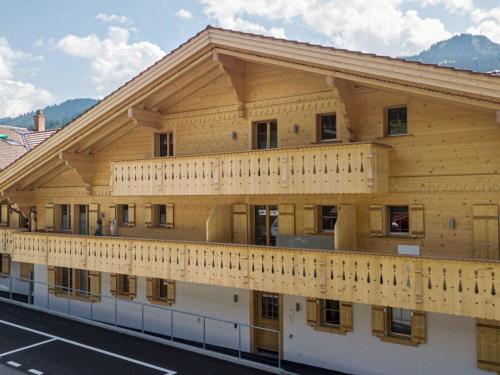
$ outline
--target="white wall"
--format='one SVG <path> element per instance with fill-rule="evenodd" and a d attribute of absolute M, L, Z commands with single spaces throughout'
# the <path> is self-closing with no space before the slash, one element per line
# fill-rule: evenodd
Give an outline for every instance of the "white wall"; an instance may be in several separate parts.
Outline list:
<path fill-rule="evenodd" d="M 417 375 L 428 374 L 451 375 L 485 375 L 490 373 L 478 369 L 476 365 L 475 330 L 475 319 L 432 313 L 427 313 L 427 343 L 416 347 L 384 342 L 371 334 L 371 309 L 369 305 L 357 304 L 353 305 L 353 314 L 354 330 L 346 335 L 340 335 L 316 331 L 306 324 L 306 298 L 292 296 L 284 296 L 284 358 L 289 360 L 361 375 Z M 300 303 L 300 312 L 295 311 L 296 302 Z"/>
<path fill-rule="evenodd" d="M 169 308 L 176 311 L 173 313 L 174 323 L 174 337 L 202 342 L 203 338 L 203 318 L 183 313 L 192 313 L 245 324 L 249 323 L 249 292 L 239 289 L 218 287 L 182 282 L 176 282 L 176 302 Z M 118 326 L 141 329 L 142 323 L 142 304 L 147 304 L 144 309 L 144 331 L 170 336 L 171 330 L 171 311 L 157 307 L 149 302 L 146 298 L 146 278 L 137 277 L 137 296 L 134 300 L 122 299 L 117 299 L 118 312 L 116 317 Z M 89 301 L 71 300 L 70 305 L 64 296 L 47 295 L 47 285 L 35 284 L 35 304 L 44 307 L 49 303 L 51 309 L 66 313 L 70 310 L 73 315 L 88 318 L 92 316 L 94 320 L 111 323 L 115 323 L 115 299 L 110 292 L 109 274 L 101 272 L 101 301 L 92 304 L 92 312 Z M 205 337 L 206 343 L 233 349 L 238 349 L 238 328 L 232 324 L 206 318 L 205 323 Z M 35 280 L 44 284 L 47 280 L 46 266 L 35 265 Z M 242 350 L 249 351 L 249 329 L 242 326 L 241 333 Z M 238 295 L 238 302 L 234 302 L 234 295 Z"/>
<path fill-rule="evenodd" d="M 23 281 L 16 278 L 20 278 L 20 263 L 16 262 L 11 262 L 10 271 L 10 275 L 14 278 L 12 281 L 12 292 L 19 294 L 28 295 L 29 291 L 29 285 L 27 281 Z M 0 291 L 9 292 L 10 288 L 10 278 L 0 278 Z"/>

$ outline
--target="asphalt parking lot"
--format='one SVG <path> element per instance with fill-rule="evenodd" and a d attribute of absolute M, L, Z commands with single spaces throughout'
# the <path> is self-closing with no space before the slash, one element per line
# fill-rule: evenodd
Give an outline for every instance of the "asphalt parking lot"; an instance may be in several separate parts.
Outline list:
<path fill-rule="evenodd" d="M 181 374 L 262 374 L 262 371 L 153 342 L 58 317 L 6 303 L 0 301 L 0 374 L 10 374 L 23 373 L 32 375 L 67 374 L 97 375 L 130 374 L 138 375 Z"/>

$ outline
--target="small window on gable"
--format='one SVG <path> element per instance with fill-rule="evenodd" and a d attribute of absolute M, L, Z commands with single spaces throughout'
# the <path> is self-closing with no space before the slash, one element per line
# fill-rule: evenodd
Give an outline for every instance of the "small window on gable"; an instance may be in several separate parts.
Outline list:
<path fill-rule="evenodd" d="M 331 141 L 337 139 L 336 120 L 336 114 L 322 114 L 318 116 L 318 141 Z"/>
<path fill-rule="evenodd" d="M 174 152 L 174 147 L 173 143 L 174 141 L 172 132 L 168 133 L 155 133 L 155 144 L 154 157 L 170 157 L 174 155 L 173 150 Z"/>
<path fill-rule="evenodd" d="M 409 235 L 409 210 L 408 206 L 388 206 L 389 228 L 389 233 L 394 234 Z"/>
<path fill-rule="evenodd" d="M 337 219 L 337 206 L 321 206 L 321 228 L 322 232 L 332 232 L 335 230 L 335 226 Z"/>
<path fill-rule="evenodd" d="M 119 204 L 118 207 L 118 224 L 120 225 L 127 226 L 129 223 L 129 206 L 126 204 Z"/>
<path fill-rule="evenodd" d="M 407 108 L 405 105 L 400 107 L 394 107 L 386 109 L 387 135 L 400 135 L 407 134 L 408 129 L 407 128 L 408 124 L 407 123 Z"/>

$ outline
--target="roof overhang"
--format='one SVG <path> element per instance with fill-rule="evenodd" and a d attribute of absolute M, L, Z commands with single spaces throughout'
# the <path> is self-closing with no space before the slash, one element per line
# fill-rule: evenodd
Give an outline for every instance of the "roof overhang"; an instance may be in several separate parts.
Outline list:
<path fill-rule="evenodd" d="M 150 95 L 167 86 L 177 78 L 208 59 L 212 59 L 214 52 L 248 61 L 304 71 L 335 79 L 339 78 L 365 85 L 408 92 L 410 94 L 423 95 L 458 103 L 467 104 L 490 110 L 500 110 L 500 77 L 444 68 L 372 55 L 307 44 L 209 27 L 198 34 L 108 96 L 30 152 L 24 155 L 0 173 L 0 190 L 4 191 L 23 178 L 54 160 L 59 160 L 60 152 L 67 151 L 87 137 L 91 137 Z"/>

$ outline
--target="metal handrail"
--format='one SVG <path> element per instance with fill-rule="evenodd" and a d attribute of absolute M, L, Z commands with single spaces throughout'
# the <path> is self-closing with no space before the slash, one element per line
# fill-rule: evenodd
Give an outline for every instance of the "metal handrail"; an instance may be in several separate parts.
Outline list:
<path fill-rule="evenodd" d="M 50 287 L 64 290 L 68 304 L 67 315 L 72 316 L 71 311 L 71 295 L 76 292 L 84 295 L 84 297 L 88 296 L 88 303 L 90 303 L 90 318 L 83 318 L 78 315 L 79 318 L 91 321 L 96 321 L 93 316 L 94 297 L 104 299 L 113 300 L 115 305 L 114 318 L 114 326 L 118 328 L 118 302 L 141 306 L 141 334 L 145 334 L 144 308 L 156 309 L 170 312 L 170 341 L 174 343 L 174 320 L 173 318 L 175 313 L 202 319 L 203 334 L 202 347 L 204 351 L 207 351 L 206 334 L 206 320 L 237 326 L 238 332 L 238 359 L 242 360 L 242 334 L 241 329 L 242 327 L 270 332 L 276 334 L 278 338 L 278 352 L 277 354 L 278 368 L 281 369 L 282 356 L 281 352 L 280 331 L 245 323 L 228 320 L 206 315 L 179 310 L 164 306 L 139 302 L 125 299 L 120 297 L 94 293 L 80 289 L 66 286 L 55 283 L 51 284 L 47 282 L 39 281 L 28 278 L 0 274 L 0 279 L 9 279 L 9 299 L 13 301 L 13 281 L 17 280 L 30 283 L 30 289 L 28 299 L 28 305 L 32 294 L 31 283 L 42 285 L 47 287 L 47 310 L 51 311 L 50 304 Z M 55 293 L 54 297 L 59 298 L 65 298 L 60 294 Z M 84 299 L 80 302 L 86 302 Z"/>

